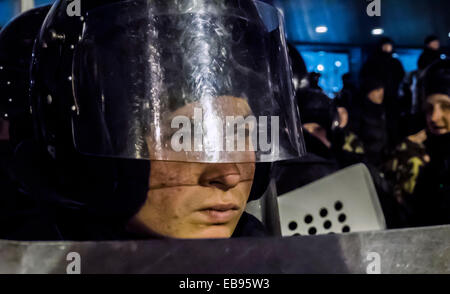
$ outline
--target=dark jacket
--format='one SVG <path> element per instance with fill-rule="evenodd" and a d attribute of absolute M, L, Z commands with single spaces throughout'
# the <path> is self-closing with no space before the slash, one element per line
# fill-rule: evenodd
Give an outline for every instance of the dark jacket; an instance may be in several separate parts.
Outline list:
<path fill-rule="evenodd" d="M 384 101 L 383 103 L 386 107 L 386 116 L 389 126 L 389 135 L 392 141 L 392 148 L 399 143 L 399 125 L 400 123 L 399 118 L 401 113 L 401 109 L 398 94 L 400 87 L 405 75 L 404 69 L 401 63 L 398 59 L 392 57 L 392 54 L 382 52 L 380 48 L 375 54 L 371 56 L 363 66 L 360 73 L 360 78 L 363 80 L 371 77 L 380 80 L 384 85 Z"/>
<path fill-rule="evenodd" d="M 368 77 L 374 77 L 382 81 L 385 86 L 385 97 L 388 104 L 393 103 L 396 98 L 398 93 L 399 87 L 405 75 L 404 69 L 401 63 L 398 59 L 392 57 L 392 54 L 385 53 L 379 50 L 371 56 L 363 66 L 360 73 L 360 77 L 364 79 Z"/>
<path fill-rule="evenodd" d="M 412 199 L 412 224 L 418 226 L 450 224 L 450 133 L 442 136 L 429 136 L 426 142 L 427 151 L 431 158 L 430 163 L 425 166 L 419 177 Z"/>
<path fill-rule="evenodd" d="M 372 103 L 369 99 L 364 97 L 362 100 L 358 111 L 354 113 L 354 118 L 352 121 L 352 128 L 358 136 L 362 143 L 363 141 L 366 158 L 369 162 L 378 167 L 382 164 L 389 152 L 389 138 L 387 117 L 384 104 L 380 104 L 380 105 Z"/>
<path fill-rule="evenodd" d="M 435 61 L 440 59 L 440 57 L 441 53 L 437 50 L 429 49 L 431 48 L 426 47 L 420 56 L 418 62 L 418 66 L 419 70 L 423 70 L 430 65 L 435 62 Z"/>

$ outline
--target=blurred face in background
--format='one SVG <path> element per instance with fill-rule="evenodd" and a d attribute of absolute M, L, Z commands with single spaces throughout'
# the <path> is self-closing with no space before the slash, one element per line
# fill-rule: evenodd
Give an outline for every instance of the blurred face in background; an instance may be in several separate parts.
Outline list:
<path fill-rule="evenodd" d="M 337 109 L 339 116 L 339 127 L 341 128 L 345 128 L 348 124 L 349 119 L 349 115 L 347 109 L 344 107 L 337 107 Z"/>
<path fill-rule="evenodd" d="M 382 51 L 386 53 L 392 53 L 393 49 L 393 45 L 388 43 L 384 44 L 382 46 Z"/>
<path fill-rule="evenodd" d="M 443 94 L 433 94 L 428 96 L 425 103 L 425 108 L 427 125 L 429 132 L 435 135 L 441 135 L 445 134 L 450 133 L 450 96 Z"/>
<path fill-rule="evenodd" d="M 428 48 L 432 49 L 433 50 L 439 50 L 440 46 L 440 42 L 439 40 L 435 40 L 429 43 L 428 44 Z"/>
<path fill-rule="evenodd" d="M 377 88 L 379 89 L 375 89 L 369 92 L 367 97 L 372 103 L 377 104 L 382 104 L 384 99 L 384 88 Z"/>

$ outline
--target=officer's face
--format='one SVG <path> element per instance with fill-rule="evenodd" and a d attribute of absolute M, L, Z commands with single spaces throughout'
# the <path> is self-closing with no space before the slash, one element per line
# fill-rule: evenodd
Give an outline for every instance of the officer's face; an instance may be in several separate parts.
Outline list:
<path fill-rule="evenodd" d="M 246 158 L 245 163 L 199 163 L 168 161 L 151 161 L 150 185 L 146 202 L 130 223 L 133 229 L 145 233 L 154 233 L 164 236 L 176 238 L 227 238 L 231 236 L 246 206 L 253 181 L 255 166 L 254 152 L 243 152 L 242 156 Z M 225 111 L 224 115 L 248 115 L 249 108 L 244 99 L 233 98 L 227 99 L 218 99 L 219 106 Z M 192 116 L 195 104 L 189 104 L 174 112 L 172 116 L 179 115 Z"/>
<path fill-rule="evenodd" d="M 428 129 L 432 134 L 439 135 L 445 134 L 450 132 L 450 96 L 443 94 L 434 94 L 427 97 L 425 108 L 427 121 L 427 125 Z"/>

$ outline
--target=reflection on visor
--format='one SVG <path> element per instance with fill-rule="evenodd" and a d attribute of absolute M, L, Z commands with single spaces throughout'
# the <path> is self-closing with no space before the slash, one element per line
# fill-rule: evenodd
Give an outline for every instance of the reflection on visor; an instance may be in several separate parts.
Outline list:
<path fill-rule="evenodd" d="M 253 116 L 250 108 L 246 100 L 241 98 L 223 96 L 217 98 L 215 102 L 215 110 L 222 115 L 203 115 L 203 109 L 199 103 L 191 103 L 177 110 L 162 121 L 163 129 L 173 129 L 161 140 L 155 142 L 153 134 L 157 131 L 152 130 L 146 138 L 151 160 L 165 160 L 196 161 L 200 158 L 209 162 L 222 161 L 231 162 L 235 161 L 244 162 L 254 162 L 256 153 L 263 158 L 258 160 L 264 161 L 264 157 L 274 158 L 279 156 L 279 124 L 278 117 L 268 118 L 264 116 L 258 117 Z M 268 120 L 272 120 L 269 128 Z"/>
<path fill-rule="evenodd" d="M 73 77 L 77 111 L 73 118 L 73 126 L 75 145 L 81 153 L 115 157 L 198 162 L 269 162 L 297 157 L 303 154 L 304 150 L 297 107 L 294 102 L 283 32 L 277 11 L 267 4 L 249 1 L 230 1 L 225 4 L 220 1 L 184 1 L 182 6 L 178 1 L 152 2 L 141 0 L 109 5 L 90 12 L 87 17 L 82 37 L 76 48 L 73 63 Z M 274 26 L 274 19 L 278 20 L 278 26 Z"/>

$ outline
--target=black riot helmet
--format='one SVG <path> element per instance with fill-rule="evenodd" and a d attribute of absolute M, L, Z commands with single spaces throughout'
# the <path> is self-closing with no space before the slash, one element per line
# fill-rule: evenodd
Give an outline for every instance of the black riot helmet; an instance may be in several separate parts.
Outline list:
<path fill-rule="evenodd" d="M 149 183 L 150 160 L 211 163 L 255 162 L 257 167 L 250 200 L 261 196 L 269 181 L 271 162 L 302 156 L 304 149 L 298 110 L 295 103 L 282 20 L 278 11 L 270 5 L 257 1 L 179 0 L 80 0 L 81 16 L 72 16 L 68 11 L 69 2 L 60 0 L 53 5 L 42 27 L 35 46 L 32 67 L 31 93 L 32 109 L 37 135 L 41 149 L 49 155 L 57 171 L 58 185 L 72 188 L 66 195 L 70 200 L 64 201 L 87 211 L 89 215 L 101 215 L 115 218 L 120 222 L 134 214 L 144 201 Z M 247 127 L 243 146 L 228 143 L 227 125 Z M 192 127 L 184 127 L 192 121 L 193 132 L 189 133 Z M 227 121 L 234 113 L 236 121 Z M 237 131 L 237 142 L 241 132 Z M 179 132 L 173 132 L 181 125 Z"/>
<path fill-rule="evenodd" d="M 10 121 L 10 141 L 14 147 L 25 139 L 33 136 L 33 131 L 30 111 L 29 96 L 29 81 L 32 52 L 35 39 L 51 6 L 44 6 L 27 11 L 15 18 L 5 25 L 0 32 L 0 118 Z"/>
<path fill-rule="evenodd" d="M 450 59 L 443 60 L 438 60 L 433 63 L 426 68 L 420 75 L 418 84 L 419 98 L 422 104 L 422 106 L 427 97 L 433 94 L 444 94 L 450 96 Z"/>
<path fill-rule="evenodd" d="M 306 89 L 301 89 L 297 92 L 298 102 L 302 119 L 302 123 L 311 123 L 313 122 L 318 124 L 326 130 L 329 137 L 333 132 L 334 130 L 338 128 L 340 124 L 340 120 L 339 115 L 337 108 L 336 103 L 325 94 L 321 91 L 316 89 L 304 88 Z"/>

